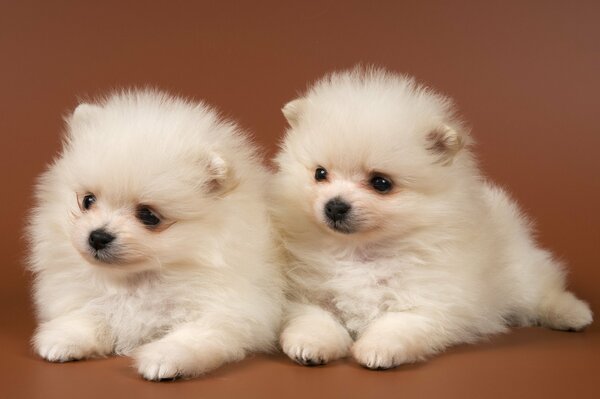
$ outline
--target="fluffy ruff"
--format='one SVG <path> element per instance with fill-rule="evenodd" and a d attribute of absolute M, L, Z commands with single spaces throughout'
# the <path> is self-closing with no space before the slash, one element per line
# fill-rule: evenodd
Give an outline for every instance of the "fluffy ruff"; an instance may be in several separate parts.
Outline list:
<path fill-rule="evenodd" d="M 116 354 L 133 355 L 139 373 L 146 379 L 156 380 L 198 376 L 225 363 L 242 359 L 249 352 L 271 350 L 275 345 L 281 314 L 281 285 L 263 189 L 268 177 L 255 150 L 243 133 L 231 122 L 222 120 L 211 108 L 154 91 L 123 91 L 93 104 L 81 104 L 67 119 L 67 130 L 61 154 L 41 177 L 36 188 L 36 204 L 27 230 L 31 246 L 29 265 L 35 276 L 34 297 L 39 323 L 33 342 L 36 352 L 47 361 L 60 362 Z"/>
<path fill-rule="evenodd" d="M 405 77 L 379 70 L 360 69 L 329 75 L 311 87 L 305 95 L 287 104 L 283 111 L 290 125 L 276 160 L 279 169 L 272 192 L 272 213 L 288 255 L 287 269 L 289 302 L 279 343 L 288 357 L 304 365 L 322 364 L 351 354 L 361 365 L 373 369 L 385 369 L 426 359 L 451 345 L 473 342 L 486 335 L 503 332 L 510 325 L 537 325 L 560 330 L 580 330 L 593 321 L 589 306 L 566 290 L 563 266 L 533 241 L 530 223 L 505 192 L 482 178 L 470 149 L 471 136 L 455 115 L 451 101 Z"/>

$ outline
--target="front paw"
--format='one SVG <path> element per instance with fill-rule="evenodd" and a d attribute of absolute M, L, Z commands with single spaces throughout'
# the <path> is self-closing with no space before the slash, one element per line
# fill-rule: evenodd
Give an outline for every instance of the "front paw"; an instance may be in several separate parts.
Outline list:
<path fill-rule="evenodd" d="M 306 366 L 316 366 L 323 365 L 330 361 L 334 356 L 330 349 L 318 344 L 303 342 L 296 342 L 294 343 L 282 343 L 282 348 L 288 357 L 300 364 Z"/>
<path fill-rule="evenodd" d="M 182 342 L 172 339 L 164 339 L 157 341 L 151 342 L 140 347 L 133 353 L 138 372 L 145 380 L 155 381 L 172 380 L 178 378 L 190 378 L 199 376 L 216 368 L 226 361 L 224 351 L 216 349 L 209 345 L 201 348 L 194 347 L 186 344 L 186 341 Z M 239 358 L 244 357 L 239 354 Z"/>
<path fill-rule="evenodd" d="M 33 339 L 33 345 L 36 353 L 41 357 L 50 362 L 64 362 L 88 358 L 102 354 L 97 345 L 94 338 L 89 336 L 82 332 L 59 328 L 50 327 L 50 328 L 41 327 L 35 335 Z"/>
<path fill-rule="evenodd" d="M 185 368 L 182 363 L 183 357 L 188 356 L 183 349 L 175 345 L 160 341 L 156 341 L 144 345 L 137 349 L 133 355 L 135 360 L 138 372 L 144 379 L 154 381 L 174 379 L 185 375 Z"/>
<path fill-rule="evenodd" d="M 356 361 L 361 365 L 367 368 L 375 370 L 383 370 L 392 368 L 411 361 L 404 347 L 397 342 L 393 342 L 383 337 L 379 337 L 372 335 L 362 337 L 356 341 L 352 348 L 352 354 Z"/>
<path fill-rule="evenodd" d="M 322 365 L 347 355 L 352 341 L 347 332 L 340 326 L 334 329 L 317 333 L 314 331 L 304 331 L 288 328 L 282 333 L 281 340 L 281 346 L 284 353 L 293 360 L 300 364 L 307 366 L 315 366 Z"/>

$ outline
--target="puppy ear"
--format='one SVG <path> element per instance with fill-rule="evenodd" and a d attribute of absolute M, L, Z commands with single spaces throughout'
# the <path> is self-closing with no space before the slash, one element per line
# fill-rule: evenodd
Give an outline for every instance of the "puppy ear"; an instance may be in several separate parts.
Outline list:
<path fill-rule="evenodd" d="M 429 132 L 426 136 L 427 146 L 427 150 L 438 158 L 436 162 L 445 165 L 449 165 L 453 162 L 454 156 L 465 146 L 465 139 L 458 131 L 446 125 L 443 125 Z"/>
<path fill-rule="evenodd" d="M 75 109 L 71 117 L 71 121 L 86 121 L 90 119 L 95 115 L 101 110 L 100 106 L 94 104 L 84 103 L 80 103 Z"/>
<path fill-rule="evenodd" d="M 214 152 L 210 153 L 207 167 L 209 176 L 207 183 L 208 191 L 222 195 L 230 191 L 237 186 L 237 181 L 233 172 L 224 159 L 218 154 Z"/>
<path fill-rule="evenodd" d="M 291 127 L 297 127 L 299 121 L 305 105 L 306 100 L 303 98 L 299 98 L 289 102 L 282 108 L 282 112 Z"/>

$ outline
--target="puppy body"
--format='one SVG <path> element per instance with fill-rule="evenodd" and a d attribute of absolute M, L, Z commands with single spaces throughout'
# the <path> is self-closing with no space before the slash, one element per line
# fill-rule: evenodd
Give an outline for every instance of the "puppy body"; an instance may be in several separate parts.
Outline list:
<path fill-rule="evenodd" d="M 252 146 L 233 123 L 220 120 L 214 111 L 202 104 L 194 104 L 153 91 L 118 93 L 97 104 L 81 104 L 68 120 L 68 132 L 61 155 L 41 178 L 36 191 L 37 204 L 28 230 L 31 244 L 30 268 L 35 274 L 34 297 L 40 324 L 33 341 L 36 352 L 49 361 L 65 361 L 112 354 L 133 354 L 139 371 L 147 380 L 196 376 L 230 361 L 242 359 L 248 352 L 272 350 L 280 318 L 281 287 L 262 189 L 268 176 Z M 97 250 L 91 247 L 92 233 L 99 228 L 115 237 L 106 247 Z M 93 194 L 94 200 L 88 209 L 82 206 L 82 199 Z M 157 225 L 148 214 L 148 209 L 161 220 Z"/>
<path fill-rule="evenodd" d="M 287 105 L 283 110 L 291 125 L 277 159 L 279 170 L 272 195 L 273 214 L 289 256 L 287 275 L 290 282 L 289 305 L 280 345 L 290 357 L 304 364 L 319 364 L 352 353 L 361 364 L 371 368 L 387 368 L 420 360 L 453 344 L 474 341 L 487 334 L 503 332 L 509 324 L 527 325 L 538 324 L 557 329 L 581 329 L 593 320 L 589 307 L 566 290 L 562 266 L 533 241 L 528 221 L 504 191 L 483 180 L 468 146 L 471 139 L 462 124 L 455 118 L 449 100 L 415 84 L 413 80 L 379 71 L 359 69 L 326 77 L 309 90 L 306 96 Z M 332 199 L 348 204 L 342 221 L 327 220 Z M 384 193 L 375 190 L 381 176 L 394 184 Z M 322 168 L 328 172 L 324 180 L 316 179 L 315 170 Z"/>

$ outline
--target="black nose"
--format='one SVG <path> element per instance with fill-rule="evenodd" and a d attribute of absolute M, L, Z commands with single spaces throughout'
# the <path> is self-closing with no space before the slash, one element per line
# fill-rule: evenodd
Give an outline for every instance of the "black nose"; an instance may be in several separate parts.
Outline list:
<path fill-rule="evenodd" d="M 333 221 L 341 221 L 345 219 L 351 207 L 350 205 L 342 200 L 338 196 L 328 201 L 325 205 L 325 213 L 327 217 Z"/>
<path fill-rule="evenodd" d="M 91 232 L 89 238 L 89 245 L 93 248 L 97 250 L 101 250 L 108 246 L 110 242 L 112 242 L 115 238 L 114 236 L 102 229 L 98 229 Z"/>

